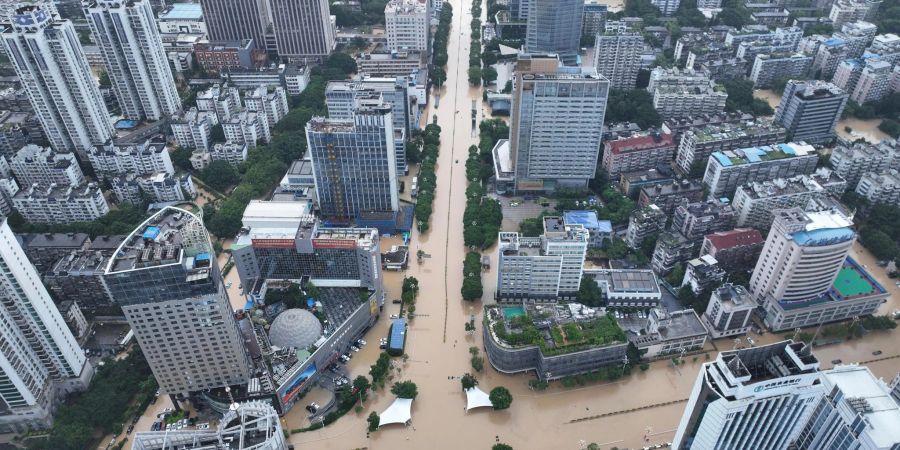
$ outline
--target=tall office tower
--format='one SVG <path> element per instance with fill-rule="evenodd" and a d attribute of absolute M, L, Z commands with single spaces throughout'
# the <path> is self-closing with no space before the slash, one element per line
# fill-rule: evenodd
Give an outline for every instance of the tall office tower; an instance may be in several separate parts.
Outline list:
<path fill-rule="evenodd" d="M 582 188 L 595 176 L 610 81 L 590 69 L 562 67 L 555 56 L 538 56 L 522 55 L 517 63 L 511 118 L 511 159 L 515 167 L 516 189 L 523 191 L 552 191 L 559 187 Z"/>
<path fill-rule="evenodd" d="M 158 30 L 158 26 L 149 0 L 137 0 L 126 2 L 118 0 L 92 0 L 85 4 L 85 15 L 89 20 L 94 38 L 98 42 L 110 80 L 124 116 L 129 119 L 156 121 L 180 112 L 181 103 Z"/>
<path fill-rule="evenodd" d="M 787 84 L 775 114 L 775 121 L 786 128 L 789 140 L 814 143 L 827 141 L 833 138 L 835 134 L 835 128 L 840 118 L 848 99 L 847 93 L 833 84 L 820 81 L 810 81 L 790 80 Z"/>
<path fill-rule="evenodd" d="M 749 288 L 757 301 L 770 297 L 785 302 L 805 300 L 824 294 L 830 289 L 842 268 L 856 236 L 852 228 L 852 221 L 839 211 L 806 212 L 799 208 L 776 210 L 772 227 L 752 275 Z"/>
<path fill-rule="evenodd" d="M 582 36 L 588 36 L 593 37 L 600 33 L 604 33 L 608 12 L 608 6 L 599 2 L 598 0 L 587 0 L 583 9 L 582 32 Z"/>
<path fill-rule="evenodd" d="M 56 394 L 85 388 L 90 380 L 93 370 L 44 286 L 38 273 L 30 263 L 4 217 L 0 223 L 0 340 L 0 400 L 3 406 L 0 416 L 0 433 L 20 432 L 49 426 L 52 421 L 51 414 Z"/>
<path fill-rule="evenodd" d="M 45 6 L 39 4 L 23 6 L 14 11 L 11 26 L 5 28 L 2 33 L 5 48 L 26 91 L 48 139 L 56 151 L 77 151 L 83 154 L 92 146 L 106 144 L 114 134 L 110 116 L 98 87 L 91 74 L 89 65 L 71 21 L 54 18 Z"/>
<path fill-rule="evenodd" d="M 613 32 L 597 34 L 595 42 L 594 64 L 598 73 L 609 79 L 611 86 L 615 88 L 634 89 L 638 72 L 641 66 L 641 55 L 644 45 L 644 41 L 641 33 L 633 32 L 617 33 Z"/>
<path fill-rule="evenodd" d="M 584 0 L 520 0 L 529 3 L 527 18 L 527 24 L 525 46 L 525 53 L 534 55 L 543 54 L 556 54 L 565 65 L 576 65 L 580 46 Z"/>
<path fill-rule="evenodd" d="M 328 0 L 270 0 L 276 42 L 279 56 L 293 61 L 322 60 L 329 55 L 335 46 L 335 36 L 330 17 Z"/>
<path fill-rule="evenodd" d="M 322 216 L 339 223 L 351 223 L 363 214 L 397 212 L 399 208 L 398 188 L 391 106 L 382 104 L 377 106 L 358 108 L 351 119 L 311 118 L 306 127 L 307 144 L 313 163 L 316 190 Z"/>
<path fill-rule="evenodd" d="M 900 405 L 891 395 L 891 388 L 882 380 L 876 377 L 868 367 L 853 364 L 837 366 L 820 374 L 825 394 L 816 405 L 814 412 L 802 430 L 793 446 L 799 450 L 836 449 L 870 450 L 895 449 L 900 445 Z"/>
<path fill-rule="evenodd" d="M 105 270 L 103 277 L 111 295 L 122 309 L 162 391 L 171 394 L 188 394 L 203 390 L 245 383 L 250 379 L 249 362 L 208 234 L 201 218 L 182 209 L 166 207 L 145 221 L 126 238 L 116 251 Z"/>
<path fill-rule="evenodd" d="M 418 50 L 424 53 L 428 52 L 430 48 L 430 15 L 428 11 L 428 2 L 417 0 L 390 0 L 385 7 L 385 32 L 389 49 L 397 51 L 404 50 Z"/>
<path fill-rule="evenodd" d="M 676 432 L 671 448 L 678 450 L 760 449 L 773 450 L 786 450 L 797 436 L 813 411 L 816 401 L 822 397 L 823 390 L 819 376 L 819 363 L 805 344 L 784 341 L 764 346 L 721 352 L 715 361 L 703 364 Z"/>
<path fill-rule="evenodd" d="M 267 0 L 201 0 L 202 12 L 208 31 L 208 36 L 211 41 L 241 41 L 248 38 L 253 39 L 254 45 L 258 48 L 266 48 L 267 29 L 271 26 L 272 21 Z"/>

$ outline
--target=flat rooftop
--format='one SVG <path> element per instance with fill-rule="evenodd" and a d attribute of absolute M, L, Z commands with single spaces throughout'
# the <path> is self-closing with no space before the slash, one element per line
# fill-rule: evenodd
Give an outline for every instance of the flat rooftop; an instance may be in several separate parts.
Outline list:
<path fill-rule="evenodd" d="M 761 147 L 752 147 L 721 152 L 712 152 L 711 157 L 718 161 L 721 166 L 726 167 L 765 162 L 794 157 L 812 155 L 816 154 L 814 146 L 803 143 L 787 143 Z"/>
<path fill-rule="evenodd" d="M 888 448 L 900 441 L 900 406 L 890 395 L 890 391 L 884 383 L 876 378 L 867 367 L 863 366 L 838 366 L 822 373 L 829 383 L 840 388 L 849 404 L 856 407 L 856 411 L 864 417 L 868 426 L 863 433 L 868 434 L 878 448 Z"/>
<path fill-rule="evenodd" d="M 652 270 L 636 269 L 617 269 L 605 270 L 585 271 L 585 275 L 592 276 L 598 284 L 604 287 L 604 290 L 613 293 L 659 293 L 660 289 L 655 275 Z"/>
<path fill-rule="evenodd" d="M 186 20 L 193 20 L 198 21 L 203 19 L 203 11 L 200 3 L 175 3 L 160 13 L 158 19 L 163 21 Z"/>
<path fill-rule="evenodd" d="M 778 301 L 778 305 L 785 310 L 793 310 L 820 305 L 825 303 L 855 300 L 871 297 L 888 295 L 887 291 L 863 268 L 854 260 L 848 257 L 829 291 L 817 297 L 799 301 L 789 302 Z"/>
<path fill-rule="evenodd" d="M 166 207 L 149 218 L 125 239 L 108 266 L 107 273 L 121 272 L 136 269 L 182 263 L 186 270 L 204 276 L 208 275 L 211 260 L 214 256 L 205 227 L 200 218 L 180 208 Z"/>

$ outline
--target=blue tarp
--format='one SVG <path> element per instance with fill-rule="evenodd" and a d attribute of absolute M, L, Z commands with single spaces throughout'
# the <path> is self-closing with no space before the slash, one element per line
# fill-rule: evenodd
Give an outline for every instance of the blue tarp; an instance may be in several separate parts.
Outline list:
<path fill-rule="evenodd" d="M 210 258 L 210 254 L 205 252 L 201 253 L 198 253 L 195 257 L 195 261 L 208 261 Z"/>
<path fill-rule="evenodd" d="M 143 238 L 150 239 L 155 239 L 159 235 L 161 231 L 159 227 L 152 226 L 148 226 L 143 234 Z"/>
<path fill-rule="evenodd" d="M 307 304 L 310 309 L 315 305 L 315 300 L 311 297 L 307 299 Z"/>
<path fill-rule="evenodd" d="M 722 166 L 726 167 L 731 166 L 733 165 L 729 157 L 728 157 L 724 154 L 720 152 L 713 152 L 712 155 Z"/>

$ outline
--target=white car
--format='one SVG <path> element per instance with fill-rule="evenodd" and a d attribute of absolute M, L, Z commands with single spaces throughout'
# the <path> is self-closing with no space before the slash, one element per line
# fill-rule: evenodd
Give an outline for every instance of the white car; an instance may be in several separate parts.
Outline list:
<path fill-rule="evenodd" d="M 390 319 L 398 319 L 399 317 L 400 316 L 396 314 L 392 314 L 391 316 L 390 314 Z"/>
<path fill-rule="evenodd" d="M 351 346 L 350 349 L 354 352 L 359 352 L 360 350 L 359 348 L 355 346 Z"/>
<path fill-rule="evenodd" d="M 364 346 L 368 343 L 364 340 L 360 339 L 358 340 L 357 341 L 357 345 L 362 346 Z"/>

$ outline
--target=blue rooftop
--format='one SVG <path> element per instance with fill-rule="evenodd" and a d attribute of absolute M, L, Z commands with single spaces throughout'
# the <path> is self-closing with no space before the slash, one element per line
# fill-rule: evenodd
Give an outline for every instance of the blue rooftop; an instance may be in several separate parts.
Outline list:
<path fill-rule="evenodd" d="M 726 167 L 731 166 L 733 165 L 729 157 L 720 152 L 715 152 L 711 154 L 722 166 Z"/>
<path fill-rule="evenodd" d="M 599 220 L 595 211 L 589 210 L 564 211 L 564 220 L 566 224 L 577 224 L 581 225 L 586 229 L 601 232 L 612 232 L 612 225 L 610 221 L 606 220 Z"/>
<path fill-rule="evenodd" d="M 199 253 L 194 257 L 195 261 L 206 261 L 210 260 L 210 254 L 205 252 L 201 252 L 203 253 Z"/>
<path fill-rule="evenodd" d="M 853 239 L 855 235 L 854 231 L 849 228 L 832 228 L 828 229 L 820 229 L 808 231 L 803 231 L 792 233 L 792 239 L 800 245 L 809 246 L 822 246 L 831 245 Z"/>
<path fill-rule="evenodd" d="M 159 227 L 153 226 L 148 226 L 143 234 L 143 238 L 148 239 L 154 239 L 159 236 L 159 235 L 161 231 Z"/>
<path fill-rule="evenodd" d="M 161 20 L 201 20 L 203 16 L 202 6 L 198 3 L 176 3 L 158 15 Z"/>
<path fill-rule="evenodd" d="M 402 350 L 404 346 L 404 339 L 406 328 L 405 319 L 393 319 L 389 339 L 389 348 L 398 350 Z"/>
<path fill-rule="evenodd" d="M 795 149 L 786 144 L 782 143 L 783 144 L 778 144 L 778 147 L 785 153 L 789 155 L 796 155 Z"/>
<path fill-rule="evenodd" d="M 843 45 L 846 41 L 842 39 L 834 37 L 827 39 L 824 43 L 824 45 L 828 46 L 832 46 Z"/>

